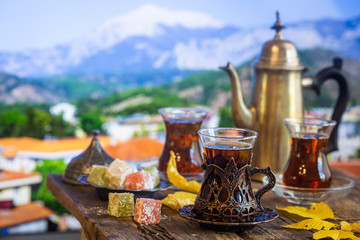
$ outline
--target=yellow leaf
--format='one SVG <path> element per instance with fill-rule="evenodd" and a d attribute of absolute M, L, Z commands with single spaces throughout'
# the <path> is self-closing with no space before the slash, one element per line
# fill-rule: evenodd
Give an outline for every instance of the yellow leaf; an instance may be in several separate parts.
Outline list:
<path fill-rule="evenodd" d="M 289 213 L 298 215 L 305 218 L 322 219 L 335 219 L 333 213 L 331 209 L 327 204 L 323 203 L 316 203 L 313 205 L 309 207 L 311 208 L 308 209 L 304 207 L 295 206 L 291 206 L 283 208 L 277 208 L 280 210 L 289 212 Z"/>
<path fill-rule="evenodd" d="M 197 194 L 186 192 L 180 191 L 178 191 L 173 194 L 176 198 L 181 199 L 185 199 L 190 198 L 195 199 L 197 196 Z"/>
<path fill-rule="evenodd" d="M 354 232 L 359 232 L 360 234 L 360 222 L 356 223 L 351 224 L 352 230 Z"/>
<path fill-rule="evenodd" d="M 179 173 L 176 166 L 176 159 L 175 155 L 173 151 L 170 152 L 170 157 L 167 169 L 167 175 L 169 179 L 170 182 L 175 186 L 185 191 L 193 192 L 194 193 L 198 193 L 200 190 L 201 185 L 199 182 L 195 181 L 188 181 L 182 176 Z"/>
<path fill-rule="evenodd" d="M 340 222 L 341 228 L 341 230 L 350 231 L 352 231 L 352 227 L 351 226 L 348 222 L 344 221 L 342 221 Z"/>
<path fill-rule="evenodd" d="M 165 205 L 166 205 L 171 208 L 175 210 L 179 209 L 180 208 L 181 208 L 179 203 L 175 197 L 171 194 L 170 194 L 165 198 L 160 201 Z"/>
<path fill-rule="evenodd" d="M 163 204 L 164 204 L 175 210 L 176 210 L 186 205 L 194 204 L 195 199 L 197 195 L 192 193 L 184 192 L 180 191 L 178 192 L 173 193 L 175 194 L 170 194 L 165 198 L 162 200 L 161 200 Z"/>
<path fill-rule="evenodd" d="M 335 240 L 341 239 L 345 239 L 360 240 L 360 238 L 356 237 L 353 232 L 350 232 L 338 230 L 323 230 L 316 232 L 313 235 L 313 239 L 331 238 Z"/>
<path fill-rule="evenodd" d="M 312 230 L 312 229 L 319 230 L 328 230 L 338 225 L 329 222 L 317 219 L 306 219 L 302 221 L 294 224 L 283 226 L 283 227 L 295 229 Z"/>
<path fill-rule="evenodd" d="M 360 222 L 356 223 L 350 224 L 344 221 L 342 221 L 341 224 L 341 229 L 347 231 L 360 232 Z"/>

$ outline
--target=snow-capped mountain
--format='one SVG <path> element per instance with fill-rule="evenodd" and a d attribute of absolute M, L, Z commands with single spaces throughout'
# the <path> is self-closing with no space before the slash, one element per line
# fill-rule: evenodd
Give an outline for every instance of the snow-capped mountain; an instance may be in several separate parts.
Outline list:
<path fill-rule="evenodd" d="M 71 43 L 47 49 L 37 49 L 14 53 L 6 52 L 0 52 L 0 70 L 23 77 L 40 76 L 73 73 L 106 73 L 111 74 L 143 70 L 166 69 L 191 70 L 205 70 L 216 69 L 229 61 L 237 65 L 254 57 L 259 53 L 264 42 L 273 38 L 274 32 L 268 27 L 262 27 L 254 29 L 242 29 L 232 26 L 228 26 L 206 14 L 192 11 L 173 11 L 153 5 L 146 5 L 136 10 L 109 20 L 86 36 Z M 360 59 L 360 17 L 352 20 L 324 20 L 316 22 L 306 22 L 289 25 L 283 32 L 284 37 L 293 42 L 300 49 L 319 47 L 330 49 L 345 55 Z"/>

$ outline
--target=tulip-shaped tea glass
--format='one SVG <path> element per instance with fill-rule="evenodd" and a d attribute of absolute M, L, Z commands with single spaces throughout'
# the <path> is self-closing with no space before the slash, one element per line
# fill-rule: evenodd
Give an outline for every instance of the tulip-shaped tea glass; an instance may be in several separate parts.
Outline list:
<path fill-rule="evenodd" d="M 213 128 L 209 129 L 200 129 L 199 136 L 202 149 L 202 155 L 204 162 L 202 166 L 205 171 L 202 184 L 201 189 L 197 197 L 192 211 L 197 218 L 210 221 L 234 223 L 235 222 L 251 222 L 258 213 L 263 210 L 260 203 L 260 199 L 264 193 L 272 189 L 275 184 L 275 178 L 268 165 L 266 169 L 250 168 L 253 146 L 255 142 L 257 135 L 256 131 L 234 128 Z M 254 194 L 251 187 L 250 177 L 257 173 L 262 173 L 268 176 L 269 180 L 268 184 L 261 188 Z"/>
<path fill-rule="evenodd" d="M 326 188 L 330 186 L 332 177 L 326 154 L 327 154 L 327 143 L 331 132 L 336 123 L 337 122 L 331 120 L 304 118 L 299 119 L 295 118 L 288 118 L 284 120 L 285 125 L 288 130 L 290 137 L 290 144 L 291 146 L 289 158 L 283 173 L 283 184 L 289 186 L 308 188 Z"/>
<path fill-rule="evenodd" d="M 202 172 L 201 165 L 201 158 L 199 149 L 198 136 L 197 132 L 200 128 L 203 121 L 207 114 L 207 110 L 196 108 L 184 108 L 171 107 L 167 108 L 163 108 L 159 109 L 159 112 L 162 116 L 164 120 L 166 129 L 166 139 L 163 151 L 159 159 L 159 168 L 160 174 L 163 179 L 166 179 L 166 173 L 171 151 L 173 151 L 176 157 L 177 169 L 181 175 L 188 179 L 201 179 Z"/>

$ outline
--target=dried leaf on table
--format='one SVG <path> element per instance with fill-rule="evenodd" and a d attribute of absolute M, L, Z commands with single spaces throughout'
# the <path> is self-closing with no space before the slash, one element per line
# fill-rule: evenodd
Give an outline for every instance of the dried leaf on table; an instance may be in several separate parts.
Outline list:
<path fill-rule="evenodd" d="M 200 183 L 196 181 L 187 181 L 184 177 L 180 175 L 177 169 L 176 162 L 176 157 L 173 151 L 170 152 L 170 157 L 167 169 L 167 175 L 169 179 L 170 182 L 175 186 L 185 191 L 194 192 L 192 193 L 197 193 L 200 191 L 201 183 Z"/>
<path fill-rule="evenodd" d="M 330 222 L 325 221 L 318 219 L 306 219 L 302 221 L 294 224 L 283 226 L 283 227 L 295 229 L 312 230 L 312 229 L 319 230 L 328 230 L 337 226 L 339 226 Z"/>
<path fill-rule="evenodd" d="M 351 226 L 348 222 L 344 221 L 342 221 L 340 222 L 341 228 L 341 230 L 348 231 L 352 231 L 352 227 Z"/>
<path fill-rule="evenodd" d="M 316 203 L 313 205 L 309 207 L 311 208 L 308 209 L 304 207 L 295 206 L 291 206 L 283 208 L 276 208 L 279 210 L 285 211 L 289 213 L 298 215 L 305 218 L 322 219 L 335 219 L 334 216 L 333 212 L 329 206 L 327 204 L 323 203 Z"/>
<path fill-rule="evenodd" d="M 175 210 L 179 209 L 180 208 L 181 208 L 178 201 L 177 200 L 172 194 L 170 194 L 165 198 L 160 201 L 165 205 Z"/>
<path fill-rule="evenodd" d="M 161 200 L 163 204 L 164 204 L 175 210 L 181 208 L 186 205 L 194 204 L 195 199 L 197 195 L 192 193 L 184 192 L 180 191 L 178 192 L 173 193 L 175 194 L 170 194 L 165 198 L 162 200 Z"/>
<path fill-rule="evenodd" d="M 351 224 L 347 223 L 349 222 L 343 221 L 339 224 L 341 224 L 341 229 L 346 231 L 359 232 L 360 232 L 360 222 Z"/>
<path fill-rule="evenodd" d="M 331 238 L 335 240 L 341 239 L 345 239 L 360 240 L 360 238 L 355 236 L 353 232 L 349 232 L 340 230 L 323 230 L 316 232 L 313 235 L 313 239 Z"/>
<path fill-rule="evenodd" d="M 353 232 L 357 232 L 360 233 L 360 222 L 356 223 L 351 224 L 352 230 Z"/>

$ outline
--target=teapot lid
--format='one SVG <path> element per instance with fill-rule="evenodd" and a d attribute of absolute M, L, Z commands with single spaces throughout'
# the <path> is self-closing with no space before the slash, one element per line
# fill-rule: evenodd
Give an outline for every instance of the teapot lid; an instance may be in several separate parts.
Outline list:
<path fill-rule="evenodd" d="M 303 70 L 306 68 L 301 65 L 297 50 L 294 44 L 290 41 L 284 40 L 281 31 L 284 27 L 280 21 L 278 10 L 276 13 L 277 22 L 272 27 L 276 32 L 275 38 L 272 40 L 266 42 L 263 47 L 261 55 L 259 60 L 255 66 L 255 68 L 262 69 L 285 70 Z"/>

